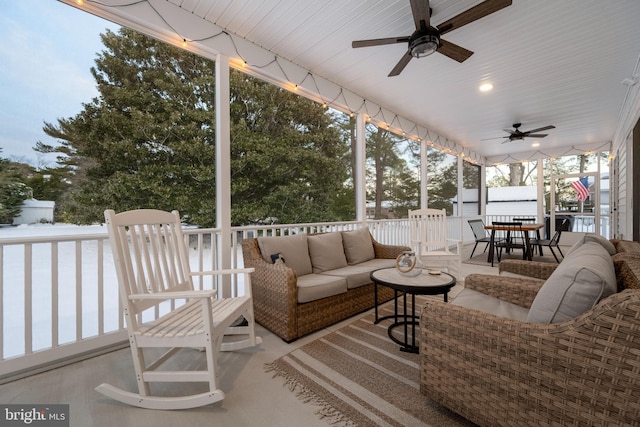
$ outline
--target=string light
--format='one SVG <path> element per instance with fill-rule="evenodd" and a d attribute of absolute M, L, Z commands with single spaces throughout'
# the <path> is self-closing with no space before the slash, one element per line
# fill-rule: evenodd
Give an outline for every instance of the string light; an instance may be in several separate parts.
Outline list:
<path fill-rule="evenodd" d="M 232 60 L 235 64 L 235 68 L 242 68 L 251 67 L 255 71 L 266 68 L 275 63 L 280 70 L 286 81 L 291 82 L 279 61 L 279 57 L 275 53 L 273 59 L 262 65 L 256 64 L 249 64 L 240 53 L 234 37 L 228 32 L 222 29 L 213 35 L 201 38 L 187 40 L 187 37 L 180 36 L 180 32 L 175 28 L 171 24 L 149 0 L 133 0 L 129 3 L 112 6 L 105 5 L 95 0 L 75 0 L 79 6 L 83 6 L 86 2 L 99 4 L 104 7 L 111 8 L 121 8 L 138 4 L 143 3 L 147 4 L 166 25 L 169 28 L 182 39 L 181 44 L 183 48 L 186 48 L 188 43 L 211 41 L 219 37 L 226 37 L 231 43 L 239 60 Z M 281 83 L 281 87 L 298 92 L 298 86 L 303 83 L 307 78 L 311 78 L 317 94 L 316 101 L 319 97 L 324 109 L 337 102 L 338 98 L 342 97 L 346 108 L 336 107 L 336 109 L 344 112 L 348 111 L 351 118 L 357 113 L 363 113 L 367 122 L 374 122 L 368 111 L 367 99 L 363 99 L 360 107 L 356 108 L 351 107 L 344 93 L 344 89 L 340 88 L 339 92 L 335 98 L 331 100 L 323 97 L 320 90 L 315 77 L 311 72 L 307 72 L 307 74 L 301 83 L 290 86 Z M 399 134 L 401 133 L 404 138 L 407 134 L 399 118 L 396 114 L 390 123 L 385 117 L 385 113 L 381 106 L 377 106 L 379 110 L 373 115 L 374 119 L 381 115 L 381 120 L 377 123 L 382 127 L 390 131 L 394 121 L 398 121 L 397 127 L 392 131 Z M 414 122 L 409 138 L 415 139 L 420 142 L 423 140 L 418 135 L 418 127 Z M 456 143 L 445 138 L 444 144 L 458 146 Z M 411 135 L 414 129 L 416 134 Z M 430 146 L 435 146 L 431 142 Z M 436 139 L 441 138 L 438 135 Z M 313 94 L 310 92 L 312 99 Z"/>

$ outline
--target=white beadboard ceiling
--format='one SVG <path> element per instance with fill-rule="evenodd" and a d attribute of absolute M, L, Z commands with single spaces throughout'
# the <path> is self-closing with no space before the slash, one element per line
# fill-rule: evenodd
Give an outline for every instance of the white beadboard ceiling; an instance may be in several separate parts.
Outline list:
<path fill-rule="evenodd" d="M 357 40 L 411 35 L 415 28 L 408 0 L 103 0 L 96 2 L 85 0 L 80 6 L 73 0 L 62 1 L 122 24 L 149 30 L 150 34 L 168 39 L 186 38 L 194 51 L 211 52 L 210 43 L 226 43 L 226 50 L 239 53 L 245 58 L 249 43 L 261 47 L 247 63 L 257 69 L 271 60 L 266 50 L 284 61 L 269 66 L 284 68 L 289 62 L 319 78 L 312 84 L 322 91 L 322 81 L 333 83 L 390 111 L 493 161 L 511 156 L 516 159 L 537 151 L 558 152 L 566 147 L 605 144 L 612 141 L 622 111 L 637 94 L 640 84 L 624 85 L 624 79 L 638 80 L 640 45 L 640 0 L 514 0 L 511 6 L 446 34 L 442 38 L 475 52 L 466 62 L 458 63 L 438 53 L 411 61 L 398 77 L 386 76 L 407 50 L 404 44 L 353 49 L 350 42 Z M 477 0 L 431 0 L 432 24 L 436 25 L 482 2 Z M 503 139 L 482 140 L 507 135 L 503 130 L 520 121 L 524 131 L 552 124 L 556 126 L 546 138 L 502 143 Z M 478 88 L 485 81 L 495 85 L 491 92 L 481 93 Z M 290 71 L 289 76 L 294 83 L 306 78 L 300 72 Z M 221 29 L 234 36 L 233 42 L 223 36 L 215 36 Z M 536 140 L 541 144 L 538 148 L 531 148 Z M 331 100 L 336 95 L 325 95 L 324 99 Z"/>

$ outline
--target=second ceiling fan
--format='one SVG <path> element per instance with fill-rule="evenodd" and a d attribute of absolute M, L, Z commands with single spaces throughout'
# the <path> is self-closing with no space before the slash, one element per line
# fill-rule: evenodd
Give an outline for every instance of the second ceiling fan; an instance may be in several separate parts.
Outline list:
<path fill-rule="evenodd" d="M 543 138 L 549 135 L 547 134 L 537 134 L 536 132 L 544 131 L 546 130 L 555 129 L 555 125 L 549 125 L 527 131 L 520 131 L 521 122 L 513 124 L 514 129 L 502 129 L 509 134 L 508 136 L 484 139 L 481 141 L 496 139 L 505 139 L 503 143 L 507 142 L 523 140 L 525 138 Z"/>
<path fill-rule="evenodd" d="M 429 5 L 429 0 L 410 0 L 411 8 L 416 30 L 409 36 L 353 41 L 351 47 L 356 48 L 401 43 L 408 43 L 408 50 L 388 75 L 389 77 L 399 75 L 413 57 L 418 58 L 429 55 L 437 51 L 461 63 L 470 57 L 474 53 L 453 43 L 442 40 L 440 36 L 502 9 L 512 4 L 512 0 L 487 0 L 442 23 L 437 27 L 431 26 L 431 9 Z"/>

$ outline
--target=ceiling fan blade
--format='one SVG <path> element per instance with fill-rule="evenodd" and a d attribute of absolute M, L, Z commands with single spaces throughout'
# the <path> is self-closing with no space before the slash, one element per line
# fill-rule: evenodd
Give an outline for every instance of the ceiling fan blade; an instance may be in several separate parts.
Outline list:
<path fill-rule="evenodd" d="M 482 139 L 479 141 L 486 141 L 491 140 L 502 139 L 509 138 L 506 136 L 504 137 L 500 137 L 490 138 Z"/>
<path fill-rule="evenodd" d="M 388 75 L 388 77 L 396 76 L 400 74 L 412 58 L 410 51 L 407 51 L 404 55 Z"/>
<path fill-rule="evenodd" d="M 415 25 L 417 30 L 422 30 L 430 28 L 430 13 L 429 0 L 410 0 L 410 3 Z M 422 29 L 421 21 L 425 22 L 426 27 Z"/>
<path fill-rule="evenodd" d="M 409 37 L 402 36 L 404 37 L 396 37 L 376 39 L 363 40 L 353 41 L 352 44 L 352 48 L 356 48 L 376 46 L 383 45 L 401 43 L 409 43 Z"/>
<path fill-rule="evenodd" d="M 453 43 L 441 39 L 441 46 L 436 51 L 440 53 L 460 63 L 461 63 L 468 59 L 473 53 L 473 52 Z"/>
<path fill-rule="evenodd" d="M 441 35 L 461 27 L 474 21 L 484 17 L 504 8 L 512 4 L 512 0 L 487 0 L 479 4 L 442 23 L 438 27 Z"/>
<path fill-rule="evenodd" d="M 536 132 L 552 129 L 553 129 L 556 127 L 552 125 L 548 125 L 550 126 L 546 126 L 530 130 L 524 133 L 529 134 Z"/>
<path fill-rule="evenodd" d="M 503 131 L 508 133 L 512 135 L 513 135 L 517 132 L 514 130 L 505 128 L 504 130 L 503 128 Z"/>
<path fill-rule="evenodd" d="M 528 137 L 539 138 L 543 138 L 549 135 L 547 134 L 531 134 L 527 133 L 523 136 Z"/>

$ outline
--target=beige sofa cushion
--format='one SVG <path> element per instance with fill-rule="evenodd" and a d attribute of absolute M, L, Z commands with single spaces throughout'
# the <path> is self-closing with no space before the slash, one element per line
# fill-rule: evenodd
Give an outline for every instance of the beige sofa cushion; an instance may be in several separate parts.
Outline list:
<path fill-rule="evenodd" d="M 298 276 L 300 276 L 312 273 L 312 267 L 308 249 L 307 238 L 306 234 L 295 234 L 297 235 L 262 237 L 258 237 L 258 242 L 263 258 L 268 262 L 272 264 L 271 255 L 280 253 L 284 259 L 286 265 L 294 270 Z"/>
<path fill-rule="evenodd" d="M 352 265 L 364 262 L 375 258 L 375 254 L 370 234 L 369 229 L 366 227 L 353 231 L 342 231 L 342 237 L 344 249 L 348 265 Z"/>
<path fill-rule="evenodd" d="M 475 310 L 505 318 L 526 322 L 529 311 L 527 308 L 505 301 L 472 289 L 465 288 L 454 298 L 451 304 Z"/>
<path fill-rule="evenodd" d="M 320 273 L 329 270 L 345 267 L 347 266 L 347 261 L 345 256 L 341 233 L 337 232 L 322 234 L 311 236 L 307 238 L 313 273 Z"/>
<path fill-rule="evenodd" d="M 377 269 L 391 267 L 395 266 L 395 259 L 374 259 L 376 258 L 354 265 L 350 265 L 342 268 L 326 271 L 320 274 L 342 277 L 346 279 L 348 289 L 353 289 L 373 282 L 370 277 L 371 272 Z"/>
<path fill-rule="evenodd" d="M 537 294 L 530 308 L 527 320 L 534 323 L 552 323 L 565 321 L 576 317 L 592 308 L 600 299 L 615 293 L 617 289 L 615 272 L 612 259 L 608 252 L 599 242 L 587 241 L 578 247 L 565 258 L 546 281 Z"/>
<path fill-rule="evenodd" d="M 304 303 L 331 296 L 347 292 L 347 285 L 346 280 L 344 277 L 316 274 L 309 274 L 297 278 L 298 296 L 298 303 Z"/>

